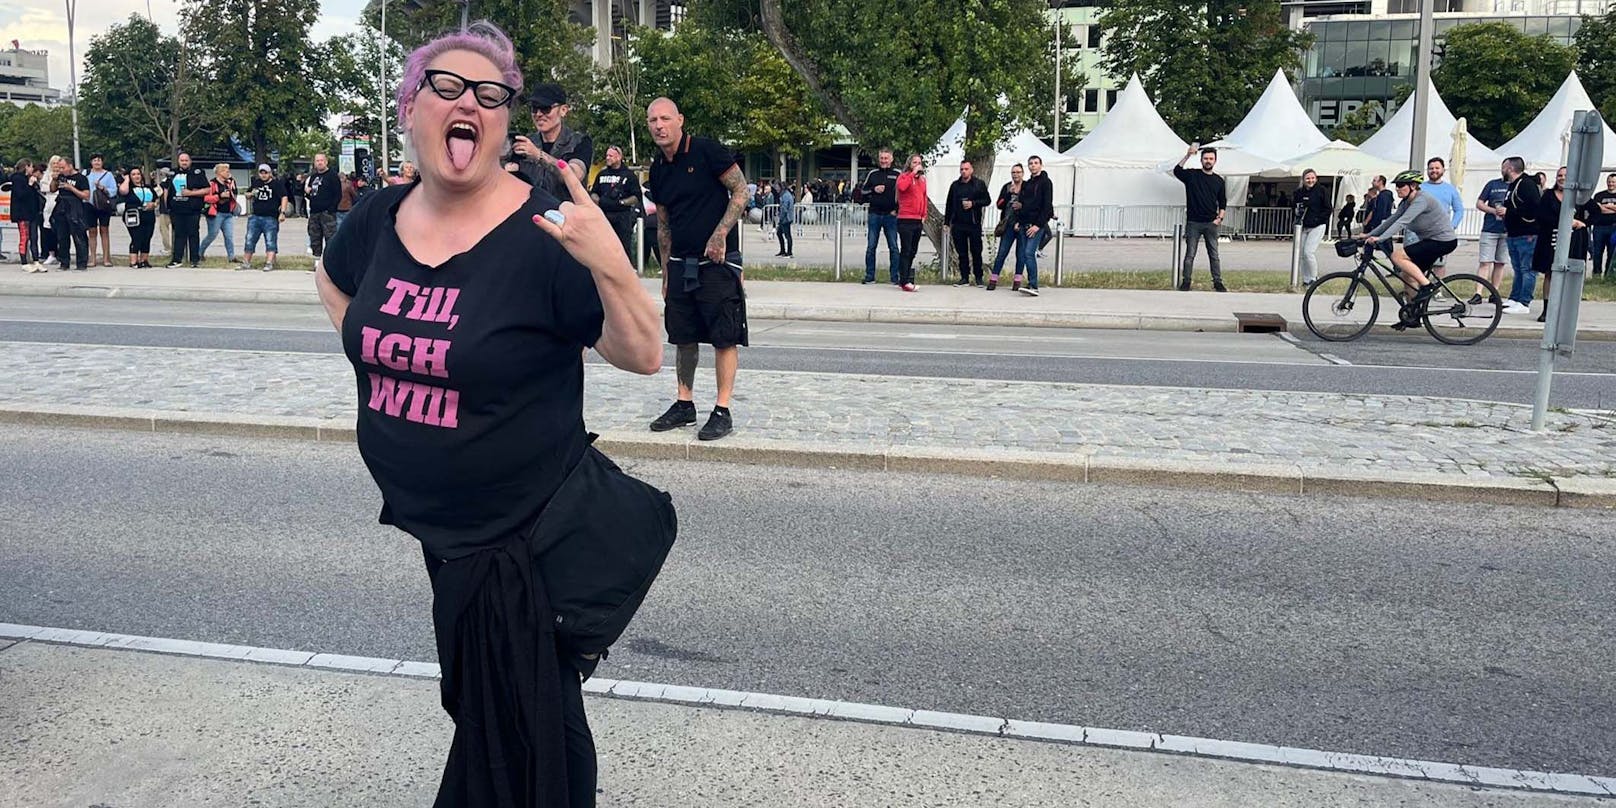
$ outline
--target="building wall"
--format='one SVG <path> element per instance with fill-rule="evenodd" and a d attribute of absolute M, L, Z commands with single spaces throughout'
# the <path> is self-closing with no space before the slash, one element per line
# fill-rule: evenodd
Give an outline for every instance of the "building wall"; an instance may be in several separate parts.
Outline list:
<path fill-rule="evenodd" d="M 1302 25 L 1316 36 L 1314 46 L 1304 55 L 1304 65 L 1299 84 L 1299 97 L 1315 123 L 1328 132 L 1344 116 L 1371 100 L 1380 101 L 1386 118 L 1395 112 L 1397 92 L 1403 87 L 1412 85 L 1418 34 L 1418 17 L 1411 15 L 1352 15 L 1305 19 Z M 1499 16 L 1469 13 L 1440 15 L 1434 19 L 1434 51 L 1439 57 L 1446 34 L 1459 24 L 1505 21 L 1532 35 L 1545 34 L 1564 44 L 1570 44 L 1582 18 L 1572 15 Z M 1396 5 L 1402 0 L 1376 0 Z M 1485 0 L 1481 3 L 1491 7 L 1496 0 Z"/>
<path fill-rule="evenodd" d="M 9 49 L 0 51 L 0 100 L 18 105 L 33 103 L 45 105 L 56 105 L 61 103 L 61 91 L 49 86 L 48 69 L 48 50 Z"/>
<path fill-rule="evenodd" d="M 1079 47 L 1075 50 L 1064 51 L 1062 56 L 1082 74 L 1084 81 L 1081 87 L 1061 88 L 1066 100 L 1066 121 L 1080 125 L 1083 132 L 1090 132 L 1097 126 L 1116 99 L 1126 79 L 1111 77 L 1100 65 L 1101 54 L 1100 47 L 1105 34 L 1097 22 L 1103 9 L 1091 5 L 1059 7 L 1055 12 L 1068 28 Z M 1063 125 L 1062 146 L 1068 145 L 1067 132 L 1071 131 L 1067 125 Z"/>

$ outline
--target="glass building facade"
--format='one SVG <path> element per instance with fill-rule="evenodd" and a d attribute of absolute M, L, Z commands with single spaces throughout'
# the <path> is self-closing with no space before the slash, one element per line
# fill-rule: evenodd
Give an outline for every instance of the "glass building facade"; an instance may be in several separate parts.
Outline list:
<path fill-rule="evenodd" d="M 1306 55 L 1298 94 L 1315 123 L 1327 131 L 1344 116 L 1370 100 L 1379 101 L 1388 117 L 1395 111 L 1398 89 L 1412 84 L 1418 35 L 1418 18 L 1374 18 L 1351 17 L 1339 19 L 1315 18 L 1304 23 L 1316 40 Z M 1582 19 L 1578 16 L 1468 16 L 1440 17 L 1434 20 L 1434 57 L 1439 60 L 1446 33 L 1459 25 L 1501 21 L 1518 27 L 1530 35 L 1548 35 L 1558 42 L 1569 45 Z"/>

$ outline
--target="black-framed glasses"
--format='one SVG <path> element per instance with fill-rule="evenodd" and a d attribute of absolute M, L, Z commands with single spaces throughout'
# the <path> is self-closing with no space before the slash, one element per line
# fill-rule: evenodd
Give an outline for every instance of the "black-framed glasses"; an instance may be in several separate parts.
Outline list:
<path fill-rule="evenodd" d="M 494 81 L 473 81 L 446 70 L 429 69 L 425 71 L 425 76 L 417 90 L 428 87 L 438 96 L 444 100 L 453 101 L 459 98 L 470 88 L 479 106 L 488 109 L 495 109 L 512 104 L 516 96 L 516 90 L 508 85 Z"/>

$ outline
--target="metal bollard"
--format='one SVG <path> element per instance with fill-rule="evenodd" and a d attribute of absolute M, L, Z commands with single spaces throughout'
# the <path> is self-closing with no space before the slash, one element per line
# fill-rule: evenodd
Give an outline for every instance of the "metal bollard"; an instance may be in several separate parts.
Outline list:
<path fill-rule="evenodd" d="M 839 282 L 842 276 L 844 259 L 843 250 L 843 221 L 844 207 L 838 207 L 832 210 L 831 218 L 834 231 L 834 242 L 833 246 L 834 260 L 834 279 Z"/>
<path fill-rule="evenodd" d="M 1051 226 L 1054 227 L 1055 251 L 1055 285 L 1058 289 L 1062 284 L 1064 269 L 1064 248 L 1065 236 L 1057 222 L 1052 222 Z"/>
<path fill-rule="evenodd" d="M 1185 248 L 1185 226 L 1182 222 L 1174 224 L 1173 228 L 1170 271 L 1172 280 L 1172 287 L 1176 289 L 1183 283 L 1182 259 Z"/>
<path fill-rule="evenodd" d="M 1302 250 L 1303 230 L 1301 217 L 1297 217 L 1293 229 L 1293 247 L 1291 257 L 1290 275 L 1288 291 L 1295 292 L 1300 282 L 1300 267 Z"/>
<path fill-rule="evenodd" d="M 947 281 L 950 277 L 951 239 L 951 227 L 945 224 L 940 231 L 939 258 L 939 281 Z"/>

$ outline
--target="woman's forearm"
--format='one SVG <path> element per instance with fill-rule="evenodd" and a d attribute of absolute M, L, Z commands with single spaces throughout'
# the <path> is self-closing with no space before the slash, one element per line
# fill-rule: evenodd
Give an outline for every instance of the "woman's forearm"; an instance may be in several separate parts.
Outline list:
<path fill-rule="evenodd" d="M 623 255 L 614 265 L 600 269 L 591 269 L 604 312 L 602 333 L 595 346 L 596 351 L 611 364 L 624 370 L 647 375 L 656 373 L 661 367 L 663 354 L 660 323 L 654 304 Z"/>

